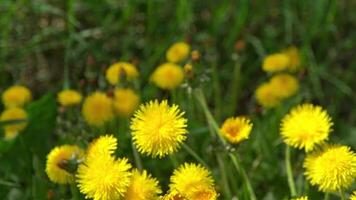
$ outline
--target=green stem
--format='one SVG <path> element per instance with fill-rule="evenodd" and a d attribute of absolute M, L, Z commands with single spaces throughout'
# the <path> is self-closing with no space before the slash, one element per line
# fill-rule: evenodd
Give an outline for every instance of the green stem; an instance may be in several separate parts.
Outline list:
<path fill-rule="evenodd" d="M 176 155 L 170 155 L 169 157 L 171 161 L 171 163 L 172 163 L 174 168 L 177 168 L 178 166 L 178 162 L 175 156 Z"/>
<path fill-rule="evenodd" d="M 255 200 L 257 199 L 252 186 L 250 181 L 248 177 L 246 172 L 239 162 L 238 159 L 235 154 L 231 153 L 229 153 L 229 155 L 234 165 L 234 166 L 238 173 L 240 173 L 242 175 L 244 182 L 246 185 L 250 198 L 250 200 Z"/>
<path fill-rule="evenodd" d="M 72 195 L 72 200 L 79 200 L 80 199 L 78 191 L 78 189 L 77 189 L 75 184 L 70 184 L 70 188 Z"/>
<path fill-rule="evenodd" d="M 187 145 L 184 142 L 182 145 L 185 150 L 192 156 L 201 164 L 206 168 L 209 169 L 209 167 L 203 159 L 193 150 Z"/>
<path fill-rule="evenodd" d="M 329 200 L 329 193 L 326 192 L 324 196 L 324 200 Z"/>
<path fill-rule="evenodd" d="M 223 145 L 226 146 L 226 142 L 223 138 L 220 133 L 220 130 L 218 125 L 210 111 L 207 105 L 205 97 L 201 89 L 196 89 L 194 94 L 198 102 L 201 106 L 202 107 L 205 114 L 208 122 L 216 133 L 216 134 Z"/>
<path fill-rule="evenodd" d="M 341 199 L 342 200 L 346 200 L 346 198 L 344 192 L 340 189 L 339 191 Z"/>
<path fill-rule="evenodd" d="M 222 184 L 224 191 L 225 194 L 227 199 L 231 199 L 231 193 L 230 189 L 229 184 L 226 173 L 228 171 L 226 170 L 225 170 L 227 165 L 225 165 L 223 160 L 222 157 L 223 156 L 217 155 L 217 159 L 222 179 Z"/>
<path fill-rule="evenodd" d="M 285 158 L 285 162 L 287 175 L 289 187 L 290 188 L 290 192 L 291 196 L 295 196 L 297 195 L 295 185 L 292 171 L 290 155 L 290 149 L 288 145 L 286 147 Z"/>
<path fill-rule="evenodd" d="M 142 162 L 137 150 L 134 145 L 133 142 L 131 144 L 134 157 L 136 166 L 139 171 L 141 171 L 143 169 L 142 164 Z"/>

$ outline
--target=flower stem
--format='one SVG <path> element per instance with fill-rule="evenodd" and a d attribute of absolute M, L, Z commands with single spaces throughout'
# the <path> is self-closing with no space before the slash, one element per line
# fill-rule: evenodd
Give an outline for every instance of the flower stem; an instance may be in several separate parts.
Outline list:
<path fill-rule="evenodd" d="M 141 159 L 137 151 L 137 150 L 134 145 L 133 142 L 131 144 L 132 148 L 135 161 L 136 166 L 139 171 L 141 171 L 143 169 Z"/>
<path fill-rule="evenodd" d="M 324 196 L 324 200 L 329 200 L 329 193 L 327 191 Z"/>
<path fill-rule="evenodd" d="M 70 190 L 72 194 L 72 200 L 79 200 L 80 199 L 78 191 L 78 189 L 77 189 L 75 184 L 70 184 Z"/>
<path fill-rule="evenodd" d="M 209 167 L 203 159 L 193 150 L 187 145 L 184 142 L 182 145 L 185 150 L 192 156 L 201 164 L 206 168 L 209 169 Z"/>
<path fill-rule="evenodd" d="M 201 89 L 196 89 L 194 94 L 198 102 L 201 106 L 202 107 L 205 114 L 208 122 L 209 124 L 213 129 L 216 133 L 219 139 L 224 146 L 226 146 L 226 142 L 222 137 L 220 133 L 220 130 L 218 125 L 210 111 L 207 105 L 205 97 Z"/>
<path fill-rule="evenodd" d="M 340 189 L 339 191 L 341 199 L 342 200 L 346 200 L 346 198 L 344 192 Z"/>
<path fill-rule="evenodd" d="M 235 154 L 231 153 L 229 153 L 229 155 L 233 163 L 235 168 L 236 168 L 237 172 L 241 174 L 245 184 L 246 184 L 247 189 L 250 197 L 250 200 L 256 200 L 256 196 L 253 189 L 249 179 L 246 172 L 239 162 L 238 159 Z"/>
<path fill-rule="evenodd" d="M 295 196 L 297 195 L 295 185 L 292 171 L 290 155 L 290 149 L 288 145 L 286 146 L 285 157 L 285 162 L 287 175 L 289 187 L 290 188 L 290 192 L 291 196 Z"/>

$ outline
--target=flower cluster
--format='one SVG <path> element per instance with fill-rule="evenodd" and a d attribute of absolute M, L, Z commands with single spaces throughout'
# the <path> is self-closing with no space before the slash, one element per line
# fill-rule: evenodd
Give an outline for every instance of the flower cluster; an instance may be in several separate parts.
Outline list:
<path fill-rule="evenodd" d="M 263 67 L 262 67 L 264 71 L 273 73 L 280 72 L 276 74 L 268 81 L 263 83 L 256 89 L 255 94 L 258 104 L 265 108 L 272 108 L 278 106 L 283 100 L 287 99 L 296 94 L 299 88 L 299 82 L 297 78 L 289 73 L 283 71 L 296 72 L 300 67 L 300 60 L 299 56 L 298 49 L 294 47 L 291 47 L 286 50 L 280 53 L 273 54 L 266 57 L 263 62 Z"/>

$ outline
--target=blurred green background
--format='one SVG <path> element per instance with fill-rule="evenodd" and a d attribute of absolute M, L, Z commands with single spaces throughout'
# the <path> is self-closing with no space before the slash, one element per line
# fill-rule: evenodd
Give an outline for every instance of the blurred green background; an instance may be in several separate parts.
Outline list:
<path fill-rule="evenodd" d="M 204 87 L 209 106 L 219 123 L 228 117 L 241 114 L 253 116 L 254 128 L 251 138 L 238 149 L 259 199 L 282 199 L 287 197 L 289 192 L 283 167 L 283 146 L 278 133 L 279 121 L 292 105 L 302 102 L 311 102 L 322 105 L 332 117 L 334 122 L 334 132 L 331 137 L 331 142 L 346 144 L 356 150 L 356 112 L 354 108 L 356 101 L 356 58 L 356 1 L 338 0 L 287 0 L 283 1 L 253 0 L 178 0 L 174 1 L 158 0 L 1 0 L 0 5 L 0 85 L 1 91 L 16 83 L 28 86 L 33 92 L 36 100 L 27 109 L 30 114 L 30 124 L 23 135 L 11 144 L 0 142 L 0 198 L 5 199 L 47 199 L 50 190 L 62 194 L 62 199 L 70 199 L 70 193 L 67 188 L 57 186 L 49 182 L 44 172 L 45 156 L 52 147 L 62 142 L 54 135 L 63 130 L 58 127 L 57 107 L 54 94 L 67 85 L 87 93 L 99 88 L 106 88 L 104 72 L 109 65 L 119 60 L 133 62 L 141 73 L 139 85 L 142 101 L 157 98 L 169 98 L 169 93 L 159 90 L 148 82 L 149 75 L 165 58 L 165 52 L 172 43 L 184 40 L 202 55 L 199 64 L 208 77 Z M 268 79 L 268 75 L 261 70 L 261 62 L 266 55 L 282 50 L 291 45 L 299 47 L 304 68 L 298 75 L 301 86 L 299 94 L 276 109 L 264 111 L 255 104 L 254 91 L 259 84 Z M 184 87 L 177 101 L 187 113 L 191 135 L 187 141 L 211 166 L 215 166 L 219 159 L 206 153 L 214 146 L 208 139 L 208 130 L 202 111 L 190 112 L 189 105 L 194 103 L 189 100 Z M 311 199 L 321 199 L 321 194 L 307 186 L 303 177 L 301 163 L 304 155 L 294 150 L 295 172 L 300 191 L 310 193 Z M 165 186 L 172 169 L 169 163 L 155 174 Z M 241 199 L 248 199 L 238 191 L 242 180 L 234 180 L 234 171 L 227 181 L 232 184 L 232 192 L 239 194 Z M 213 170 L 218 185 L 222 185 L 219 173 Z M 146 168 L 154 169 L 157 164 L 154 160 Z M 182 154 L 181 161 L 192 159 L 188 155 Z M 221 199 L 228 199 L 221 187 Z M 127 127 L 122 127 L 122 131 L 128 131 Z M 68 140 L 72 142 L 79 139 Z"/>

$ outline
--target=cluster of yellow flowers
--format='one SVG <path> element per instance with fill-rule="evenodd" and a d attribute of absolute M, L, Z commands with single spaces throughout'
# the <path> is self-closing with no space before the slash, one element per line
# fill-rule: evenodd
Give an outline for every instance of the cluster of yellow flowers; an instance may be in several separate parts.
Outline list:
<path fill-rule="evenodd" d="M 171 183 L 169 186 L 169 190 L 166 195 L 160 196 L 162 193 L 158 180 L 154 178 L 145 170 L 132 169 L 131 165 L 126 158 L 117 158 L 113 155 L 117 148 L 117 139 L 110 135 L 105 135 L 91 142 L 87 149 L 85 155 L 83 150 L 76 146 L 66 145 L 55 148 L 48 154 L 46 168 L 46 172 L 51 181 L 61 184 L 67 184 L 76 182 L 81 192 L 88 198 L 96 200 L 115 200 L 119 199 L 132 200 L 154 200 L 158 199 L 167 200 L 174 200 L 180 197 L 185 199 L 198 200 L 202 199 L 211 200 L 216 200 L 218 195 L 214 187 L 214 182 L 209 171 L 200 165 L 189 163 L 185 163 L 176 169 L 171 177 Z M 79 166 L 70 172 L 71 164 Z"/>
<path fill-rule="evenodd" d="M 294 47 L 291 47 L 286 50 L 280 53 L 273 54 L 266 57 L 263 62 L 263 67 L 262 67 L 264 71 L 273 73 L 276 72 L 280 72 L 272 77 L 268 82 L 263 83 L 257 88 L 255 92 L 256 98 L 259 104 L 265 108 L 272 108 L 278 106 L 280 102 L 294 95 L 298 91 L 299 87 L 299 83 L 298 79 L 294 76 L 286 72 L 281 72 L 283 71 L 296 72 L 300 67 L 300 59 L 298 49 Z"/>
<path fill-rule="evenodd" d="M 159 87 L 159 88 L 168 90 L 172 90 L 176 88 L 183 82 L 184 78 L 184 72 L 181 66 L 178 64 L 188 58 L 190 51 L 190 45 L 184 42 L 178 42 L 174 44 L 167 50 L 166 55 L 167 62 L 158 66 L 152 74 L 150 78 L 151 81 Z"/>
<path fill-rule="evenodd" d="M 1 113 L 0 121 L 9 124 L 4 125 L 5 139 L 12 139 L 16 137 L 20 132 L 26 128 L 27 124 L 28 116 L 26 111 L 23 107 L 27 104 L 32 100 L 32 96 L 31 91 L 27 88 L 23 86 L 16 85 L 9 88 L 4 91 L 2 95 L 2 101 L 6 109 Z"/>
<path fill-rule="evenodd" d="M 333 124 L 330 117 L 322 107 L 309 104 L 303 104 L 294 108 L 282 119 L 281 126 L 281 136 L 286 144 L 299 149 L 304 149 L 307 153 L 303 166 L 305 170 L 305 175 L 311 184 L 317 186 L 322 192 L 339 192 L 349 187 L 354 181 L 356 177 L 356 155 L 348 146 L 326 144 L 325 141 L 328 140 Z"/>

